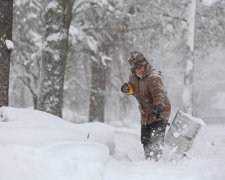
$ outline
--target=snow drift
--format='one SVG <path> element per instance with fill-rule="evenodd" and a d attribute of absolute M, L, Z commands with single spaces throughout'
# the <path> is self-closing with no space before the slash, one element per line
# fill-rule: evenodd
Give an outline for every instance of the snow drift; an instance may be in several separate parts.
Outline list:
<path fill-rule="evenodd" d="M 140 141 L 140 125 L 135 124 L 133 128 L 112 128 L 104 124 L 99 123 L 79 124 L 73 124 L 51 115 L 43 112 L 26 109 L 21 109 L 5 107 L 0 109 L 0 180 L 70 180 L 74 179 L 83 180 L 129 180 L 133 179 L 138 180 L 165 180 L 163 179 L 196 180 L 225 180 L 225 174 L 224 170 L 225 164 L 225 124 L 203 126 L 186 157 L 179 162 L 171 161 L 164 159 L 157 163 L 150 161 L 144 159 L 144 154 L 142 145 Z"/>
<path fill-rule="evenodd" d="M 113 132 L 110 127 L 101 123 L 75 124 L 70 123 L 50 114 L 34 110 L 6 107 L 2 107 L 0 110 L 0 162 L 0 179 L 11 180 L 16 180 L 20 179 L 27 180 L 33 179 L 37 180 L 56 179 L 86 179 L 84 180 L 93 179 L 103 179 L 105 165 L 109 158 L 109 153 L 114 154 L 114 137 Z"/>

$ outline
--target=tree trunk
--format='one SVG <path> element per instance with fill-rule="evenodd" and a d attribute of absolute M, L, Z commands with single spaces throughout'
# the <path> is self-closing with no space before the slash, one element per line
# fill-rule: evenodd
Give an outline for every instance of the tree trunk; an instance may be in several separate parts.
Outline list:
<path fill-rule="evenodd" d="M 50 2 L 47 6 L 46 11 L 44 18 L 44 31 L 43 46 L 42 55 L 41 76 L 41 80 L 39 94 L 38 105 L 38 109 L 52 114 L 57 116 L 62 117 L 62 106 L 64 78 L 66 61 L 68 49 L 68 39 L 69 29 L 71 21 L 72 15 L 72 11 L 74 0 L 55 0 Z"/>
<path fill-rule="evenodd" d="M 11 50 L 7 48 L 6 41 L 7 40 L 12 40 L 12 32 L 13 12 L 13 0 L 0 0 L 0 107 L 3 106 L 8 106 L 8 98 L 9 82 L 10 62 L 10 58 Z"/>
<path fill-rule="evenodd" d="M 92 61 L 92 66 L 91 64 L 92 70 L 91 87 L 90 92 L 90 96 L 89 115 L 89 122 L 95 122 L 95 121 L 104 123 L 104 119 L 105 101 L 105 90 L 107 74 L 107 66 L 104 66 L 101 61 L 101 58 L 98 62 L 94 61 Z"/>
<path fill-rule="evenodd" d="M 191 0 L 189 4 L 189 14 L 188 23 L 187 42 L 187 51 L 185 63 L 184 83 L 183 99 L 184 105 L 184 111 L 190 114 L 194 113 L 193 112 L 193 77 L 194 59 L 194 49 L 195 31 L 195 25 L 196 7 L 196 0 Z"/>

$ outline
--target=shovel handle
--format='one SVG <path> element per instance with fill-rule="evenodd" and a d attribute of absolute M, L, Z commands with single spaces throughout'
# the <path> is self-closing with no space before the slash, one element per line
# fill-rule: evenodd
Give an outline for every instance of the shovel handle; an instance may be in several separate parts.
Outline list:
<path fill-rule="evenodd" d="M 153 112 L 153 109 L 146 103 L 138 96 L 134 93 L 131 94 L 142 104 L 149 110 L 151 111 L 149 112 Z M 171 126 L 171 124 L 165 119 L 160 116 L 159 115 L 159 119 L 168 126 Z"/>

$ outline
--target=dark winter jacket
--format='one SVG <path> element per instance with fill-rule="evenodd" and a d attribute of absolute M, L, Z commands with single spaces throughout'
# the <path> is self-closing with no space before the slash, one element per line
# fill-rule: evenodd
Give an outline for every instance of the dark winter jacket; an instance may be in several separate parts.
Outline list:
<path fill-rule="evenodd" d="M 160 106 L 161 110 L 160 114 L 163 118 L 168 120 L 170 115 L 171 109 L 171 105 L 164 87 L 161 77 L 161 73 L 162 72 L 158 71 L 149 64 L 147 64 L 145 70 L 145 71 L 141 79 L 136 75 L 134 71 L 130 74 L 129 80 L 129 84 L 132 86 L 134 93 L 138 96 L 146 103 L 151 107 L 154 108 L 155 104 L 156 105 Z M 139 110 L 141 114 L 141 125 L 148 125 L 157 120 L 156 118 L 152 116 L 151 112 L 145 107 L 141 104 L 139 102 Z"/>

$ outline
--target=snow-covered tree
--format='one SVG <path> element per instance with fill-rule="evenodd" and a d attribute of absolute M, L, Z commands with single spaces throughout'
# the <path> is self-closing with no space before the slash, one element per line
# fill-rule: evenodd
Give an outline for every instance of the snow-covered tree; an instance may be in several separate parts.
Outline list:
<path fill-rule="evenodd" d="M 40 89 L 38 103 L 38 109 L 44 111 L 45 111 L 60 117 L 62 116 L 62 104 L 63 94 L 64 78 L 66 61 L 68 50 L 68 39 L 70 23 L 71 23 L 73 5 L 75 0 L 55 0 L 53 1 L 49 1 L 48 6 L 47 4 L 46 11 L 44 17 L 44 33 L 42 54 L 41 75 Z"/>
<path fill-rule="evenodd" d="M 119 57 L 115 52 L 122 40 L 125 33 L 128 26 L 126 21 L 128 21 L 121 11 L 116 11 L 115 5 L 109 3 L 108 6 L 103 7 L 100 9 L 94 9 L 90 13 L 95 15 L 95 19 L 89 18 L 93 27 L 93 30 L 90 29 L 90 34 L 97 42 L 96 51 L 92 51 L 90 54 L 91 60 L 91 78 L 90 89 L 89 120 L 90 122 L 95 121 L 105 122 L 105 110 L 107 98 L 111 94 L 107 91 L 107 87 L 112 86 L 111 81 L 110 74 L 112 66 L 112 61 L 117 64 L 119 60 L 118 57 Z M 117 69 L 112 69 L 112 71 L 117 71 Z M 89 48 L 92 49 L 92 47 Z"/>
<path fill-rule="evenodd" d="M 112 18 L 112 14 L 105 8 L 94 8 L 88 14 L 90 24 L 94 27 L 89 29 L 90 36 L 94 39 L 92 40 L 98 43 L 95 44 L 94 42 L 89 42 L 89 53 L 91 60 L 91 78 L 90 91 L 89 120 L 90 122 L 97 121 L 104 122 L 105 115 L 106 88 L 106 84 L 109 77 L 109 64 L 112 59 L 109 55 L 110 54 L 110 50 L 113 46 L 113 41 L 115 40 L 112 36 L 112 27 L 110 18 Z"/>
<path fill-rule="evenodd" d="M 6 0 L 8 1 L 1 0 L 0 3 L 0 52 L 0 107 L 3 106 L 7 106 L 8 104 L 8 98 L 9 82 L 10 62 L 10 55 L 13 48 L 12 37 L 12 32 L 13 12 L 13 0 Z"/>
<path fill-rule="evenodd" d="M 193 102 L 194 106 L 193 112 L 195 116 L 201 117 L 208 122 L 224 122 L 224 118 L 225 114 L 224 110 L 225 106 L 225 100 L 224 96 L 225 88 L 225 79 L 223 78 L 225 73 L 224 64 L 225 50 L 225 38 L 224 34 L 225 24 L 225 1 L 221 0 L 213 1 L 211 2 L 215 2 L 209 5 L 202 2 L 198 2 L 196 21 L 195 59 L 194 86 L 193 90 L 194 96 Z"/>
<path fill-rule="evenodd" d="M 120 62 L 119 56 L 116 50 L 120 50 L 124 47 L 120 44 L 125 39 L 124 36 L 127 26 L 127 22 L 126 15 L 116 8 L 117 8 L 113 2 L 109 1 L 98 1 L 90 3 L 87 1 L 85 6 L 77 10 L 77 8 L 74 14 L 79 14 L 73 19 L 73 23 L 71 29 L 71 36 L 72 46 L 76 46 L 76 48 L 71 47 L 71 51 L 76 53 L 76 63 L 72 66 L 68 66 L 69 70 L 68 77 L 73 74 L 69 81 L 70 83 L 66 87 L 66 92 L 72 92 L 67 94 L 69 96 L 73 94 L 72 98 L 77 100 L 75 101 L 71 101 L 70 107 L 75 106 L 82 111 L 86 111 L 83 109 L 87 109 L 86 113 L 89 113 L 89 121 L 98 121 L 105 122 L 105 109 L 107 97 L 111 93 L 107 91 L 107 87 L 112 86 L 111 80 L 109 79 L 112 65 L 113 62 Z M 76 92 L 82 91 L 82 96 Z M 85 73 L 84 70 L 88 70 Z M 81 67 L 83 68 L 76 68 Z"/>
<path fill-rule="evenodd" d="M 14 29 L 13 30 L 13 36 L 15 40 L 15 45 L 17 48 L 13 51 L 11 63 L 12 63 L 11 70 L 11 74 L 15 79 L 13 78 L 11 84 L 13 88 L 11 88 L 11 94 L 10 102 L 12 106 L 23 106 L 21 107 L 33 106 L 36 110 L 37 106 L 37 100 L 39 81 L 40 76 L 41 56 L 42 38 L 43 28 L 42 28 L 44 9 L 46 5 L 46 0 L 35 1 L 37 0 L 26 0 L 24 1 L 14 1 L 14 15 L 15 13 L 13 24 Z M 25 86 L 22 88 L 14 88 L 19 86 Z M 17 97 L 25 97 L 25 99 L 20 99 Z"/>
<path fill-rule="evenodd" d="M 195 26 L 196 6 L 196 0 L 190 0 L 189 2 L 188 21 L 187 40 L 187 50 L 185 60 L 185 64 L 184 81 L 183 104 L 184 102 L 184 111 L 188 113 L 192 114 L 193 104 L 193 76 L 194 62 L 194 58 L 195 32 Z"/>

